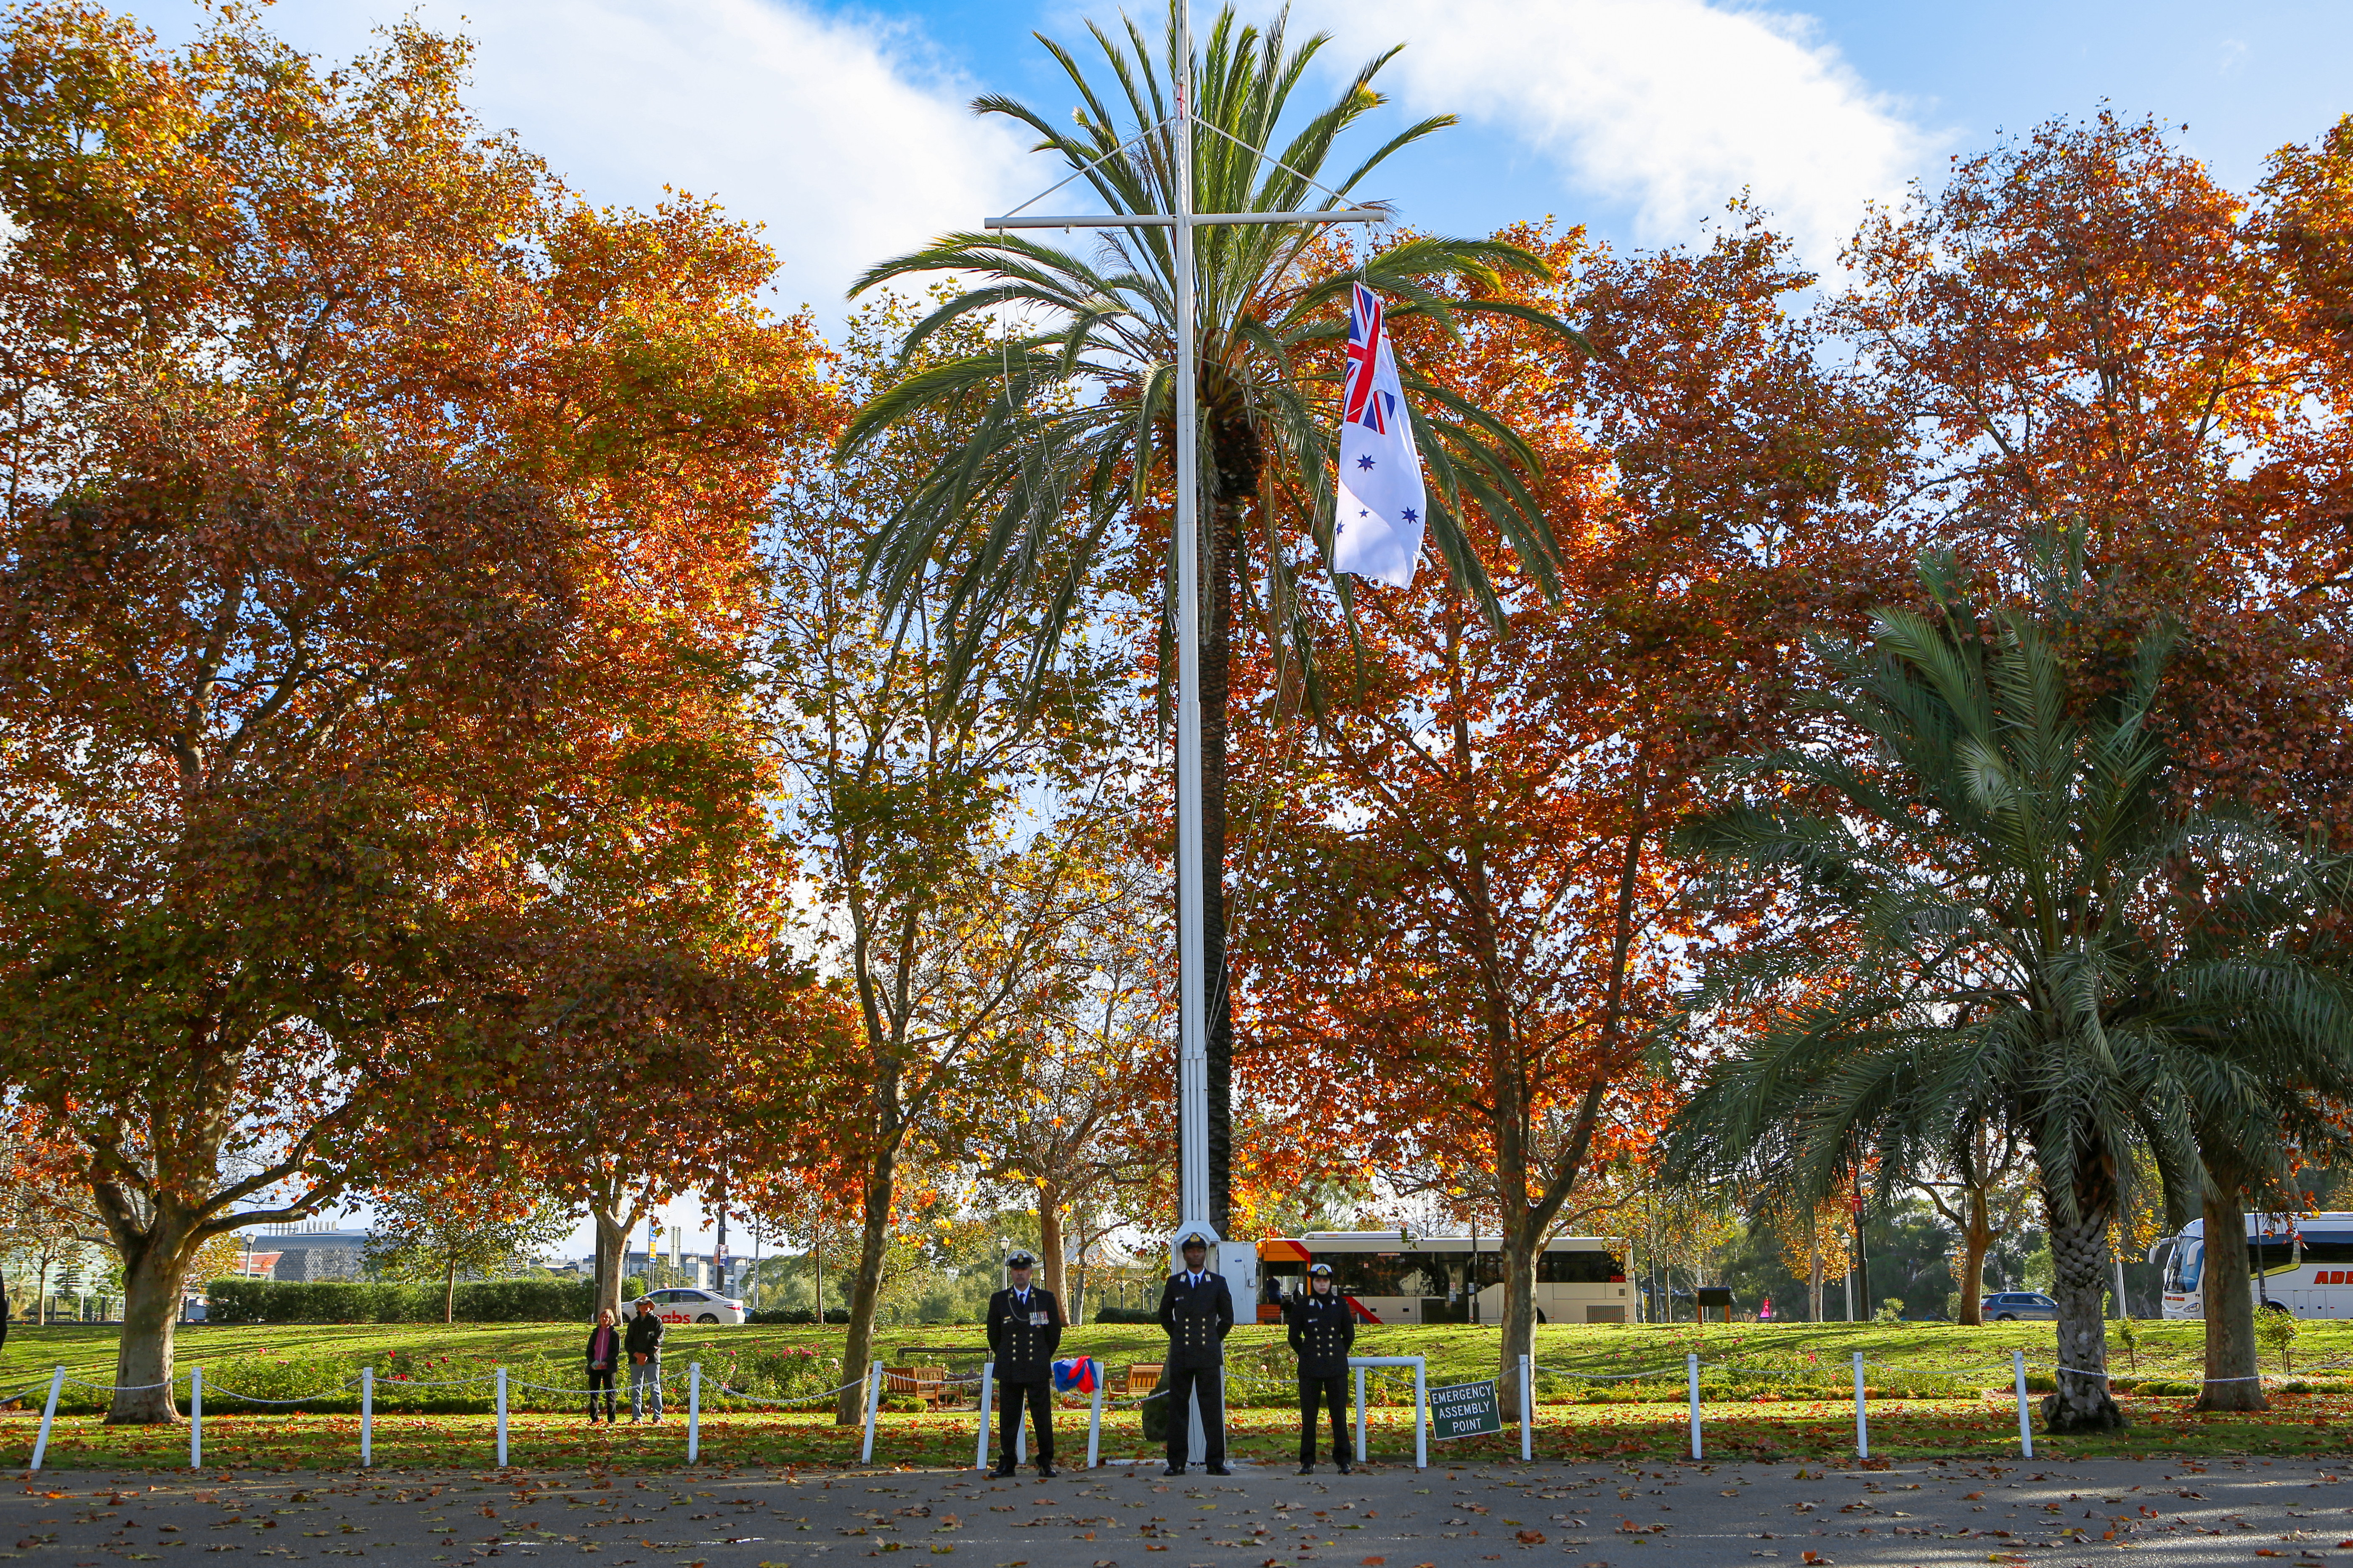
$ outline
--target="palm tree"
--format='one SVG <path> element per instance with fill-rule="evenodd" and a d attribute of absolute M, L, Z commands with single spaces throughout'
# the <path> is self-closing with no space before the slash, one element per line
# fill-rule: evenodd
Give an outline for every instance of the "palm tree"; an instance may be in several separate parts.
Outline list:
<path fill-rule="evenodd" d="M 2286 1146 L 2342 1147 L 2327 1103 L 2353 1086 L 2353 1010 L 2330 973 L 2278 939 L 2342 900 L 2342 871 L 2256 825 L 2182 814 L 2166 747 L 2148 727 L 2169 650 L 2165 634 L 2143 637 L 2124 677 L 2104 692 L 2066 666 L 2052 627 L 2065 612 L 2063 582 L 2034 611 L 1980 617 L 1966 603 L 1948 558 L 1929 557 L 1922 572 L 1936 616 L 1883 610 L 1870 647 L 1820 647 L 1837 679 L 1821 700 L 1841 734 L 1746 763 L 1754 798 L 1686 825 L 1682 841 L 1732 876 L 1786 878 L 1804 929 L 1733 957 L 1694 997 L 1700 1016 L 1757 1018 L 1711 1067 L 1667 1138 L 1666 1168 L 1677 1179 L 1783 1180 L 1813 1195 L 1867 1168 L 1886 1184 L 1947 1160 L 1981 1119 L 2017 1128 L 2033 1150 L 2053 1252 L 2061 1373 L 2043 1410 L 2054 1431 L 2121 1425 L 2106 1386 L 2102 1295 L 2111 1224 L 2135 1149 L 2152 1155 L 2176 1211 L 2284 1177 Z"/>
<path fill-rule="evenodd" d="M 1108 231 L 1091 257 L 1019 237 L 961 232 L 871 269 L 852 292 L 917 275 L 949 274 L 961 283 L 905 336 L 907 356 L 950 324 L 984 311 L 1021 321 L 992 352 L 956 357 L 902 381 L 858 412 L 842 439 L 845 452 L 872 440 L 897 420 L 945 406 L 971 418 L 971 434 L 872 540 L 870 570 L 889 603 L 909 605 L 923 581 L 944 579 L 956 621 L 977 628 L 1019 605 L 1034 625 L 1035 671 L 1043 676 L 1088 598 L 1130 561 L 1167 556 L 1143 538 L 1170 469 L 1175 365 L 1173 238 L 1166 227 Z M 1329 561 L 1335 394 L 1348 287 L 1357 278 L 1390 298 L 1392 321 L 1427 320 L 1450 335 L 1467 311 L 1510 312 L 1567 342 L 1583 342 L 1556 319 L 1510 300 L 1477 298 L 1509 272 L 1546 275 L 1537 257 L 1501 241 L 1408 237 L 1355 264 L 1320 225 L 1231 225 L 1198 230 L 1195 250 L 1205 606 L 1201 669 L 1206 887 L 1224 888 L 1228 670 L 1239 603 L 1259 614 L 1276 649 L 1301 654 L 1297 570 L 1307 563 L 1284 542 L 1280 524 L 1296 517 Z M 1180 62 L 1175 0 L 1158 60 L 1132 20 L 1121 38 L 1091 26 L 1116 91 L 1100 93 L 1068 50 L 1040 37 L 1081 97 L 1074 132 L 1010 98 L 983 97 L 973 107 L 1027 125 L 1115 214 L 1173 210 L 1172 84 L 1185 69 L 1192 85 L 1194 208 L 1204 212 L 1328 210 L 1358 203 L 1351 194 L 1389 156 L 1452 121 L 1428 118 L 1389 137 L 1345 176 L 1324 174 L 1336 140 L 1384 101 L 1370 84 L 1395 50 L 1377 57 L 1268 158 L 1297 88 L 1326 37 L 1290 48 L 1281 16 L 1262 34 L 1221 10 L 1200 58 Z M 1500 621 L 1501 608 L 1458 521 L 1467 506 L 1485 512 L 1546 593 L 1557 591 L 1557 552 L 1530 486 L 1539 459 L 1504 422 L 1405 370 L 1415 434 L 1434 486 L 1428 529 L 1456 583 Z M 1225 985 L 1223 897 L 1205 910 L 1212 1222 L 1227 1228 L 1231 1031 Z M 1302 660 L 1290 668 L 1313 693 L 1314 674 Z M 1350 584 L 1331 581 L 1345 609 Z M 1174 613 L 1163 608 L 1164 649 Z"/>

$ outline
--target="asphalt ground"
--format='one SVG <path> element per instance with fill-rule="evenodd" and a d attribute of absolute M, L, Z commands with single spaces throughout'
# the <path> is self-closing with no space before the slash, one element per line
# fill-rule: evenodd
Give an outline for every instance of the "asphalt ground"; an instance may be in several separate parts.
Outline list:
<path fill-rule="evenodd" d="M 902 1552 L 955 1558 L 953 1568 L 1451 1568 L 1457 1564 L 1567 1563 L 1581 1568 L 2036 1563 L 2253 1564 L 2256 1558 L 2353 1566 L 2353 1486 L 2310 1460 L 1942 1461 L 1853 1469 L 1701 1463 L 1665 1466 L 1379 1464 L 1343 1478 L 1325 1466 L 1301 1479 L 1287 1466 L 1239 1467 L 1234 1477 L 1165 1479 L 1157 1467 L 1118 1466 L 1000 1482 L 970 1471 L 684 1469 L 660 1477 L 501 1472 L 20 1473 L 0 1494 L 0 1561 L 77 1568 L 230 1552 L 279 1562 L 360 1557 L 402 1563 L 480 1564 L 493 1558 L 578 1557 L 620 1568 L 855 1567 Z"/>

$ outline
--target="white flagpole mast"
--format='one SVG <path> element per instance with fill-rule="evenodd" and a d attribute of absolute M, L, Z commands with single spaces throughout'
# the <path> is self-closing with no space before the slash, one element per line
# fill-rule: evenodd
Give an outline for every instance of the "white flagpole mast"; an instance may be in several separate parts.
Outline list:
<path fill-rule="evenodd" d="M 1176 587 L 1178 602 L 1178 689 L 1176 768 L 1179 999 L 1180 1235 L 1198 1228 L 1214 1244 L 1222 1238 L 1210 1222 L 1208 1129 L 1206 925 L 1199 640 L 1201 623 L 1197 430 L 1197 355 L 1192 219 L 1193 215 L 1189 6 L 1180 7 L 1173 152 L 1176 363 L 1175 427 Z"/>
<path fill-rule="evenodd" d="M 1387 221 L 1385 210 L 1361 207 L 1256 213 L 1198 213 L 1194 211 L 1190 3 L 1179 5 L 1174 113 L 1171 117 L 1173 209 L 1170 213 L 1081 216 L 1010 215 L 986 220 L 987 228 L 1173 228 L 1176 377 L 1174 424 L 1176 561 L 1178 661 L 1176 769 L 1179 1005 L 1180 1221 L 1174 1237 L 1199 1233 L 1211 1241 L 1219 1272 L 1233 1273 L 1222 1238 L 1211 1222 L 1208 1163 L 1207 1040 L 1210 978 L 1206 972 L 1206 902 L 1222 891 L 1208 886 L 1203 820 L 1202 722 L 1199 665 L 1201 601 L 1198 448 L 1198 337 L 1195 311 L 1194 230 L 1203 226 Z M 1255 1288 L 1254 1266 L 1241 1284 Z"/>

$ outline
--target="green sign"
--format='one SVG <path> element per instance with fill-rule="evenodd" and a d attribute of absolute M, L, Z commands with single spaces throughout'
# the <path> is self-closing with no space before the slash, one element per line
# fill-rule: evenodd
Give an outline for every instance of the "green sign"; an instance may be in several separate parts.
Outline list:
<path fill-rule="evenodd" d="M 1433 1436 L 1439 1441 L 1502 1432 L 1497 1383 L 1492 1380 L 1430 1390 L 1429 1397 Z"/>

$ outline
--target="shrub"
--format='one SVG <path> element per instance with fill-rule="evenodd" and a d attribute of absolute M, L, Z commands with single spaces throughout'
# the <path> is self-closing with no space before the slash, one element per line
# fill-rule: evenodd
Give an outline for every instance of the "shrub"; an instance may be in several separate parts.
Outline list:
<path fill-rule="evenodd" d="M 847 1308 L 829 1308 L 825 1310 L 824 1322 L 830 1324 L 847 1324 L 849 1321 L 849 1313 Z"/>
<path fill-rule="evenodd" d="M 357 1372 L 346 1356 L 299 1353 L 291 1355 L 258 1355 L 236 1357 L 204 1367 L 207 1409 L 239 1404 L 238 1394 L 262 1401 L 309 1400 L 316 1408 L 353 1401 Z"/>
<path fill-rule="evenodd" d="M 1149 1309 L 1115 1306 L 1098 1307 L 1093 1315 L 1093 1321 L 1099 1324 L 1153 1324 L 1158 1322 L 1156 1312 Z"/>
<path fill-rule="evenodd" d="M 224 1279 L 207 1285 L 208 1321 L 220 1323 L 374 1322 L 438 1321 L 443 1314 L 443 1292 L 436 1286 L 375 1281 L 293 1281 Z M 453 1307 L 457 1321 L 586 1321 L 594 1309 L 594 1283 L 542 1278 L 463 1282 L 457 1287 Z"/>

